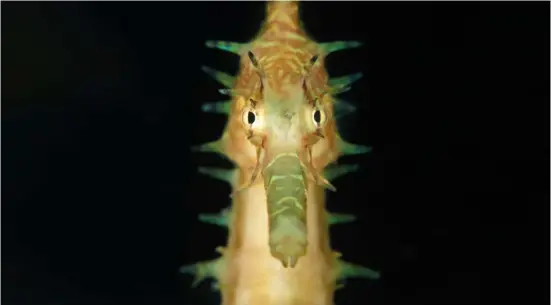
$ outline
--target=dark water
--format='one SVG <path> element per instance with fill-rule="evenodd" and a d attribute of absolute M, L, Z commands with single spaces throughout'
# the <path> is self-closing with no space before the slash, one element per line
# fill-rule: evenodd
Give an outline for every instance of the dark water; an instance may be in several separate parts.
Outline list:
<path fill-rule="evenodd" d="M 263 17 L 264 3 L 167 2 L 163 3 L 3 3 L 2 8 L 2 285 L 4 305 L 79 305 L 160 304 L 218 305 L 218 298 L 206 283 L 195 289 L 188 288 L 192 279 L 177 274 L 179 265 L 215 257 L 214 248 L 225 243 L 225 230 L 196 221 L 198 212 L 217 212 L 228 205 L 229 186 L 197 175 L 196 165 L 229 165 L 215 157 L 189 154 L 189 145 L 216 139 L 225 124 L 221 116 L 201 114 L 201 103 L 220 99 L 218 84 L 199 71 L 202 63 L 232 73 L 238 68 L 235 55 L 203 48 L 206 39 L 247 41 L 256 33 Z M 363 171 L 334 182 L 339 191 L 329 197 L 329 210 L 342 213 L 354 213 L 361 219 L 354 224 L 340 225 L 332 229 L 333 245 L 346 259 L 382 271 L 382 278 L 375 282 L 352 280 L 336 296 L 337 305 L 496 304 L 506 300 L 520 304 L 548 304 L 549 268 L 549 3 L 479 2 L 445 3 L 318 3 L 304 3 L 303 19 L 311 36 L 320 41 L 355 39 L 364 41 L 367 47 L 335 54 L 326 62 L 333 76 L 362 71 L 367 76 L 341 97 L 354 102 L 359 110 L 342 129 L 349 140 L 374 147 L 373 154 L 342 160 L 346 163 L 361 162 Z"/>

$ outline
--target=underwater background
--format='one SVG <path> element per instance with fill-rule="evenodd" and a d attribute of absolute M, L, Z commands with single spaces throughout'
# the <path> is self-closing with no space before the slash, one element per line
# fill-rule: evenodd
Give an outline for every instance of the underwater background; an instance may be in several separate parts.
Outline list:
<path fill-rule="evenodd" d="M 216 90 L 221 87 L 200 70 L 201 64 L 234 74 L 238 68 L 237 56 L 204 47 L 204 40 L 250 41 L 257 32 L 264 17 L 264 2 L 2 2 L 2 302 L 7 305 L 219 305 L 220 299 L 207 282 L 192 290 L 190 276 L 177 273 L 179 266 L 215 257 L 214 248 L 226 243 L 226 230 L 197 221 L 198 213 L 214 213 L 230 205 L 228 185 L 197 174 L 198 165 L 230 166 L 219 157 L 190 153 L 190 146 L 217 138 L 224 127 L 225 117 L 201 112 L 202 103 L 223 99 Z M 374 148 L 370 154 L 342 159 L 341 163 L 360 163 L 361 171 L 336 180 L 337 193 L 328 194 L 328 209 L 334 212 L 356 214 L 358 222 L 334 226 L 331 230 L 333 248 L 343 253 L 345 259 L 381 271 L 379 281 L 349 280 L 336 294 L 336 305 L 427 305 L 498 304 L 506 300 L 520 304 L 549 304 L 549 2 L 390 2 L 302 2 L 301 13 L 307 31 L 316 41 L 361 40 L 365 47 L 332 54 L 326 61 L 331 76 L 362 72 L 366 76 L 341 96 L 358 108 L 338 126 L 345 139 Z"/>

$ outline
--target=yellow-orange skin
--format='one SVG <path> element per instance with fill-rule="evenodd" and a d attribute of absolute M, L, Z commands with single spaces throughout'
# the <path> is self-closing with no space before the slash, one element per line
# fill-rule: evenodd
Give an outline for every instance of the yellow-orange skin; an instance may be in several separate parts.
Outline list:
<path fill-rule="evenodd" d="M 310 181 L 307 193 L 307 231 L 308 245 L 306 251 L 294 268 L 286 268 L 270 253 L 268 222 L 267 196 L 262 175 L 258 174 L 252 186 L 234 195 L 232 206 L 232 220 L 229 227 L 229 241 L 223 252 L 224 268 L 220 268 L 218 277 L 223 305 L 333 305 L 333 296 L 336 286 L 336 254 L 330 248 L 325 206 L 325 189 Z M 249 183 L 257 161 L 256 147 L 247 137 L 247 127 L 243 122 L 243 112 L 249 104 L 249 98 L 256 98 L 261 80 L 258 72 L 247 55 L 249 50 L 256 56 L 264 74 L 266 83 L 279 97 L 296 94 L 293 90 L 299 90 L 298 86 L 304 74 L 304 69 L 314 55 L 319 54 L 319 59 L 308 74 L 308 88 L 304 93 L 314 99 L 327 89 L 328 75 L 323 65 L 324 55 L 317 44 L 308 38 L 299 25 L 298 8 L 296 2 L 268 2 L 267 7 L 267 16 L 265 24 L 256 39 L 251 42 L 241 56 L 240 71 L 235 82 L 231 114 L 220 142 L 221 150 L 239 167 L 233 185 L 234 190 Z M 319 102 L 328 119 L 322 129 L 323 137 L 312 146 L 314 168 L 320 171 L 339 156 L 331 96 L 323 95 Z M 279 152 L 269 151 L 265 154 L 272 154 L 270 158 Z M 262 104 L 262 96 L 257 101 Z"/>

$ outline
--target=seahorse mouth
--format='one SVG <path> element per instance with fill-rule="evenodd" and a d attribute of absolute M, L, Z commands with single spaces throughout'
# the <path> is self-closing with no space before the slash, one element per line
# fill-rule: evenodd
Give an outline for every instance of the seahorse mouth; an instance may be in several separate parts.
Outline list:
<path fill-rule="evenodd" d="M 307 244 L 300 244 L 296 242 L 291 236 L 286 236 L 275 245 L 270 244 L 271 252 L 272 256 L 280 261 L 285 268 L 293 268 L 298 264 L 298 259 L 306 254 L 306 250 Z"/>

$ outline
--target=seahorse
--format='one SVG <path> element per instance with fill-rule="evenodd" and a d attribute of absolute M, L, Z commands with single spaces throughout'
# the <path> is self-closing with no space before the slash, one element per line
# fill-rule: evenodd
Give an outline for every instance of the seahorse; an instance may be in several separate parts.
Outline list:
<path fill-rule="evenodd" d="M 215 280 L 213 287 L 221 293 L 223 305 L 332 305 L 335 291 L 341 287 L 342 280 L 350 277 L 379 278 L 379 272 L 342 260 L 340 253 L 331 249 L 329 237 L 329 225 L 353 221 L 355 216 L 328 213 L 325 207 L 325 191 L 337 189 L 328 181 L 358 169 L 357 165 L 334 165 L 340 156 L 367 153 L 370 147 L 345 142 L 337 132 L 335 117 L 338 109 L 351 109 L 345 102 L 337 99 L 337 95 L 349 90 L 352 83 L 360 79 L 361 73 L 330 79 L 324 65 L 324 59 L 333 52 L 362 46 L 358 41 L 340 41 L 317 43 L 306 34 L 299 17 L 299 4 L 295 1 L 269 1 L 266 5 L 266 17 L 261 30 L 252 41 L 245 43 L 222 41 L 207 41 L 205 46 L 234 53 L 240 57 L 240 67 L 236 77 L 206 66 L 202 69 L 224 86 L 220 93 L 229 96 L 229 101 L 204 104 L 203 111 L 227 114 L 228 118 L 223 134 L 219 139 L 195 147 L 194 151 L 220 153 L 236 165 L 234 170 L 199 167 L 200 172 L 228 182 L 232 186 L 231 207 L 225 209 L 218 215 L 203 214 L 198 217 L 203 222 L 226 226 L 229 231 L 227 246 L 215 248 L 222 255 L 216 259 L 183 266 L 179 271 L 195 275 L 194 286 L 209 276 Z"/>

